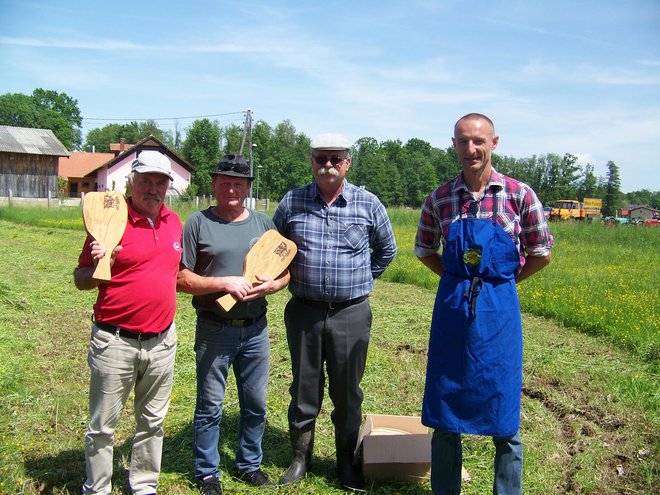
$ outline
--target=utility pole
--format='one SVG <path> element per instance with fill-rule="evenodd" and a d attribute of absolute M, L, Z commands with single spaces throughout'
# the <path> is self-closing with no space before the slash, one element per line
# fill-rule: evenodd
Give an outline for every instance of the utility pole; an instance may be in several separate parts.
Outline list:
<path fill-rule="evenodd" d="M 245 146 L 246 138 L 248 142 L 248 160 L 250 171 L 250 176 L 254 176 L 253 173 L 254 168 L 253 161 L 252 127 L 252 112 L 250 108 L 246 109 L 246 114 L 242 140 L 239 152 L 240 155 L 243 155 L 243 151 Z M 252 193 L 252 188 L 250 185 L 249 199 L 248 200 L 250 208 L 253 202 Z"/>

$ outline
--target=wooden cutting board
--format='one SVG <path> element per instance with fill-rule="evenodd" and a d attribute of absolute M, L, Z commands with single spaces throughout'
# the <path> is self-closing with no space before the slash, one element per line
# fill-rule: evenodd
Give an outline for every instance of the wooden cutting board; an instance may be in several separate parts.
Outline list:
<path fill-rule="evenodd" d="M 251 284 L 260 283 L 255 276 L 258 275 L 275 279 L 287 268 L 297 252 L 297 247 L 295 243 L 284 237 L 275 230 L 268 230 L 259 239 L 250 250 L 246 256 L 244 263 L 244 268 L 243 277 Z M 232 294 L 226 294 L 215 301 L 220 308 L 227 312 L 233 307 L 237 300 Z"/>
<path fill-rule="evenodd" d="M 107 249 L 106 255 L 99 261 L 93 275 L 94 280 L 111 281 L 111 271 L 110 266 L 111 254 L 122 238 L 127 223 L 128 211 L 125 199 L 122 193 L 115 191 L 91 192 L 85 194 L 82 204 L 84 225 L 87 232 L 102 246 Z"/>

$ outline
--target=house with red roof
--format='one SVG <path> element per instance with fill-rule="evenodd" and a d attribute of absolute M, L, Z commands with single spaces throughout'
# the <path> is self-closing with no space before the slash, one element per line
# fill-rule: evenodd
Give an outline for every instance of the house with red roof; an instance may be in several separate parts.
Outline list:
<path fill-rule="evenodd" d="M 127 144 L 122 141 L 118 144 L 110 144 L 111 153 L 72 152 L 69 158 L 60 158 L 58 175 L 68 181 L 68 195 L 72 197 L 80 197 L 83 192 L 115 190 L 125 192 L 127 175 L 131 172 L 132 161 L 144 150 L 153 150 L 161 152 L 170 159 L 172 166 L 172 174 L 174 178 L 168 194 L 175 195 L 181 194 L 189 185 L 194 167 L 154 136 L 150 136 L 135 144 Z"/>

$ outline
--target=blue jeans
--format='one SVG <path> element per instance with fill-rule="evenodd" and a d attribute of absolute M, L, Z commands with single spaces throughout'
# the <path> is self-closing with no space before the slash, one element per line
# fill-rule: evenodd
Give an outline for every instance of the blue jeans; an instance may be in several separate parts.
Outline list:
<path fill-rule="evenodd" d="M 235 455 L 235 463 L 239 472 L 252 472 L 260 467 L 263 456 L 261 444 L 266 422 L 266 398 L 269 369 L 270 345 L 266 317 L 249 326 L 240 328 L 228 326 L 216 321 L 198 317 L 195 343 L 197 378 L 197 394 L 193 428 L 193 450 L 195 461 L 195 475 L 199 480 L 211 474 L 220 478 L 218 446 L 223 405 L 229 367 L 233 366 L 238 392 L 240 413 L 238 446 Z"/>
<path fill-rule="evenodd" d="M 462 455 L 462 446 L 460 434 L 435 430 L 433 434 L 432 443 L 431 484 L 434 495 L 460 495 L 461 487 Z M 522 494 L 523 449 L 519 431 L 511 437 L 492 437 L 496 449 L 494 469 L 493 495 L 518 495 Z"/>

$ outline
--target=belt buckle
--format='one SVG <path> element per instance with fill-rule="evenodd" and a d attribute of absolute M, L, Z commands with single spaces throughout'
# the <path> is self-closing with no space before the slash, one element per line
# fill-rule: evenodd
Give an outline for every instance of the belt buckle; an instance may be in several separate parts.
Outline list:
<path fill-rule="evenodd" d="M 328 301 L 328 308 L 331 310 L 336 309 L 335 303 L 334 301 L 330 301 L 329 303 Z"/>

